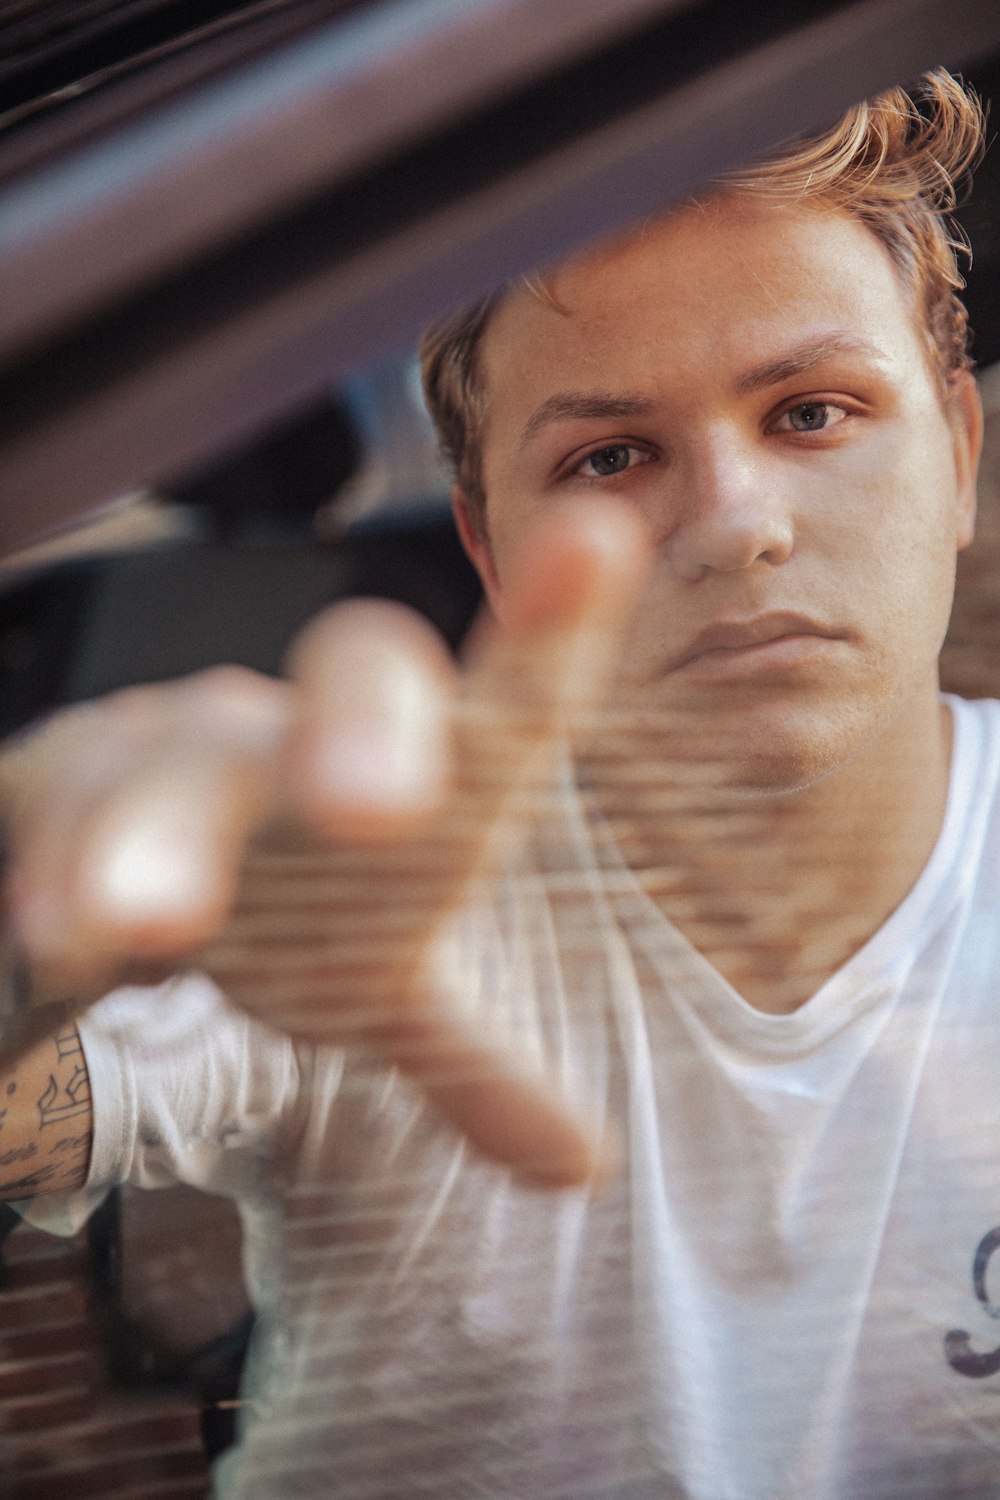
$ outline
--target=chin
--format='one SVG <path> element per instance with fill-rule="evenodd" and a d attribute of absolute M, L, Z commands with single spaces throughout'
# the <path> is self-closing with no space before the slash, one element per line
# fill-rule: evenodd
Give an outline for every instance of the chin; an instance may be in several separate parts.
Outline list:
<path fill-rule="evenodd" d="M 667 779 L 682 787 L 753 797 L 791 796 L 821 785 L 856 763 L 877 745 L 909 703 L 921 697 L 924 679 L 902 683 L 888 675 L 872 676 L 870 681 L 805 681 L 792 685 L 743 685 L 728 691 L 680 693 L 665 684 L 652 694 L 643 683 L 619 694 L 615 706 L 632 726 L 628 741 L 628 759 L 659 767 Z M 936 704 L 936 677 L 929 690 Z"/>
<path fill-rule="evenodd" d="M 722 715 L 715 715 L 711 728 L 704 719 L 697 738 L 702 745 L 706 766 L 715 761 L 714 771 L 708 772 L 720 787 L 747 795 L 792 795 L 823 783 L 862 754 L 886 726 L 881 715 L 866 714 L 857 703 L 839 705 L 786 699 L 785 703 L 743 703 Z"/>
<path fill-rule="evenodd" d="M 831 763 L 817 757 L 762 752 L 755 755 L 744 757 L 738 765 L 733 765 L 725 789 L 745 797 L 792 795 L 806 791 L 823 782 L 839 768 L 839 762 Z"/>
<path fill-rule="evenodd" d="M 776 714 L 738 714 L 738 727 L 733 733 L 716 733 L 717 784 L 742 796 L 784 796 L 804 792 L 823 783 L 853 763 L 877 739 L 884 724 L 870 722 L 864 714 L 795 709 Z"/>

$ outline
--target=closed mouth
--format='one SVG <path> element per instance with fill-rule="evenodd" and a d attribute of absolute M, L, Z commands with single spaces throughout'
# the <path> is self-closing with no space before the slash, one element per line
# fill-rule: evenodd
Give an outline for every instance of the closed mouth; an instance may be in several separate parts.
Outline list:
<path fill-rule="evenodd" d="M 780 650 L 766 651 L 770 647 L 779 648 L 782 643 L 788 643 L 789 650 L 784 654 L 790 655 L 797 643 L 807 650 L 811 642 L 830 641 L 842 638 L 842 634 L 807 617 L 781 612 L 740 620 L 716 622 L 702 630 L 667 669 L 674 672 L 709 658 L 718 657 L 720 665 L 724 667 L 728 657 L 734 663 L 738 657 L 745 656 L 748 661 L 757 656 L 777 659 Z"/>

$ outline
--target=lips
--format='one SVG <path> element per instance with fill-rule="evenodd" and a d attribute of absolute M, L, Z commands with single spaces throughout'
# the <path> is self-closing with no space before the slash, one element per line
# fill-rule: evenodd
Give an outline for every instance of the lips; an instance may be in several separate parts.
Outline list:
<path fill-rule="evenodd" d="M 758 654 L 762 660 L 778 656 L 778 651 L 767 652 L 766 648 L 783 642 L 798 643 L 807 651 L 811 642 L 833 641 L 841 638 L 841 633 L 807 617 L 787 612 L 777 612 L 741 620 L 715 622 L 699 632 L 668 669 L 674 672 L 698 662 L 710 662 L 714 657 L 722 668 L 729 659 L 735 665 L 737 659 L 744 659 L 749 665 Z"/>

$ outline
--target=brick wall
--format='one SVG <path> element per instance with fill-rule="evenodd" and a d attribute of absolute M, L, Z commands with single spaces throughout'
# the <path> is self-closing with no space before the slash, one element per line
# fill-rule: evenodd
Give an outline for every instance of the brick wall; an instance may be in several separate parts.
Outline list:
<path fill-rule="evenodd" d="M 197 1409 L 191 1398 L 175 1390 L 128 1391 L 113 1382 L 108 1373 L 97 1318 L 90 1303 L 84 1236 L 63 1241 L 22 1225 L 5 1241 L 0 1279 L 0 1492 L 6 1500 L 195 1500 L 206 1493 L 208 1467 L 203 1454 Z"/>

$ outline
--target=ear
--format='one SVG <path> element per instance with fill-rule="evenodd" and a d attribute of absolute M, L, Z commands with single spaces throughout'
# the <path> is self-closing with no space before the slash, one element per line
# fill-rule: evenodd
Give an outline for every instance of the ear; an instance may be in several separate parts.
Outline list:
<path fill-rule="evenodd" d="M 492 551 L 481 525 L 477 525 L 472 516 L 472 509 L 467 496 L 458 485 L 452 489 L 452 506 L 457 528 L 463 547 L 479 576 L 491 609 L 496 618 L 502 621 L 501 588 Z"/>
<path fill-rule="evenodd" d="M 983 418 L 981 402 L 976 381 L 970 372 L 964 371 L 950 378 L 947 411 L 951 428 L 956 475 L 956 502 L 957 544 L 959 549 L 969 546 L 974 534 L 976 513 L 978 472 L 983 438 Z"/>

